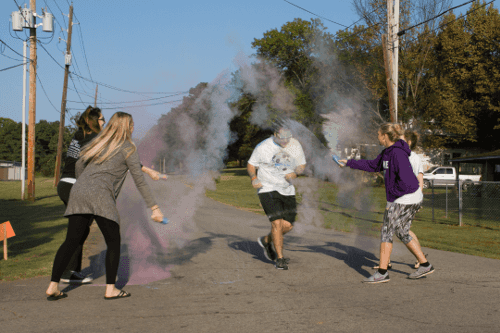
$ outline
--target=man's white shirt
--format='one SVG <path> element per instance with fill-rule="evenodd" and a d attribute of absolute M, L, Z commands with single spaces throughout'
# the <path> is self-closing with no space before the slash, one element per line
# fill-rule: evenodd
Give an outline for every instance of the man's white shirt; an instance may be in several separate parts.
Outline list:
<path fill-rule="evenodd" d="M 257 145 L 250 158 L 248 163 L 258 168 L 257 172 L 257 176 L 263 186 L 257 192 L 262 193 L 277 191 L 284 196 L 295 195 L 295 188 L 285 179 L 285 175 L 294 172 L 297 166 L 306 164 L 305 155 L 301 145 L 296 139 L 292 138 L 286 147 L 284 148 L 275 143 L 272 136 Z"/>

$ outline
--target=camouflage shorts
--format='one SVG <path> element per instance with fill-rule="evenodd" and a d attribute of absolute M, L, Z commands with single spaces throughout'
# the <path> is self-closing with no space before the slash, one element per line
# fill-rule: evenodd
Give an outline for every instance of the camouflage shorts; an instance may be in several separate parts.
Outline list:
<path fill-rule="evenodd" d="M 412 221 L 415 215 L 421 207 L 421 203 L 408 205 L 395 203 L 388 203 L 385 211 L 381 233 L 381 242 L 388 242 L 392 243 L 394 234 L 405 244 L 409 243 L 412 239 L 409 233 Z"/>

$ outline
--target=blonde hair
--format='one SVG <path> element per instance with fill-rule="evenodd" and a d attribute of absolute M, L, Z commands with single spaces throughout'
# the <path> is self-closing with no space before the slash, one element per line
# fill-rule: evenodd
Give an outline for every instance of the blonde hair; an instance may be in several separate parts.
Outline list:
<path fill-rule="evenodd" d="M 136 147 L 131 140 L 132 129 L 133 125 L 133 120 L 130 114 L 122 112 L 116 112 L 111 118 L 107 126 L 100 132 L 96 138 L 92 141 L 82 150 L 80 155 L 84 162 L 89 162 L 91 161 L 95 163 L 100 164 L 112 157 L 118 152 L 120 147 L 127 141 L 131 143 L 132 147 L 125 158 L 128 158 L 136 149 Z"/>
<path fill-rule="evenodd" d="M 396 142 L 397 141 L 404 135 L 404 131 L 400 124 L 394 123 L 386 123 L 382 125 L 381 125 L 379 129 L 379 132 L 383 135 L 387 134 L 388 135 L 388 139 L 392 142 Z"/>

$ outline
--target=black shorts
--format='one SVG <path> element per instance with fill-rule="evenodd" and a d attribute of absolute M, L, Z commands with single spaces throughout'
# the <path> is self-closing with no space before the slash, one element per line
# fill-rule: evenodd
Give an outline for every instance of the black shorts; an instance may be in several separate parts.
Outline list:
<path fill-rule="evenodd" d="M 263 208 L 267 216 L 271 222 L 280 219 L 282 219 L 294 224 L 297 212 L 297 205 L 295 195 L 289 196 L 285 196 L 276 191 L 271 192 L 259 193 L 258 195 Z"/>

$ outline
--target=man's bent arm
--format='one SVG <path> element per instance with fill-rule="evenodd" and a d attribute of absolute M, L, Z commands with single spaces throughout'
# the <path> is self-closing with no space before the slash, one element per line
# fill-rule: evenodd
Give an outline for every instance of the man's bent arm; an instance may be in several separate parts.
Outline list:
<path fill-rule="evenodd" d="M 301 175 L 304 171 L 306 166 L 304 163 L 303 165 L 299 165 L 295 170 L 295 172 L 297 175 Z"/>
<path fill-rule="evenodd" d="M 256 172 L 257 168 L 254 166 L 248 163 L 247 164 L 247 171 L 249 175 L 252 180 L 257 177 Z"/>

